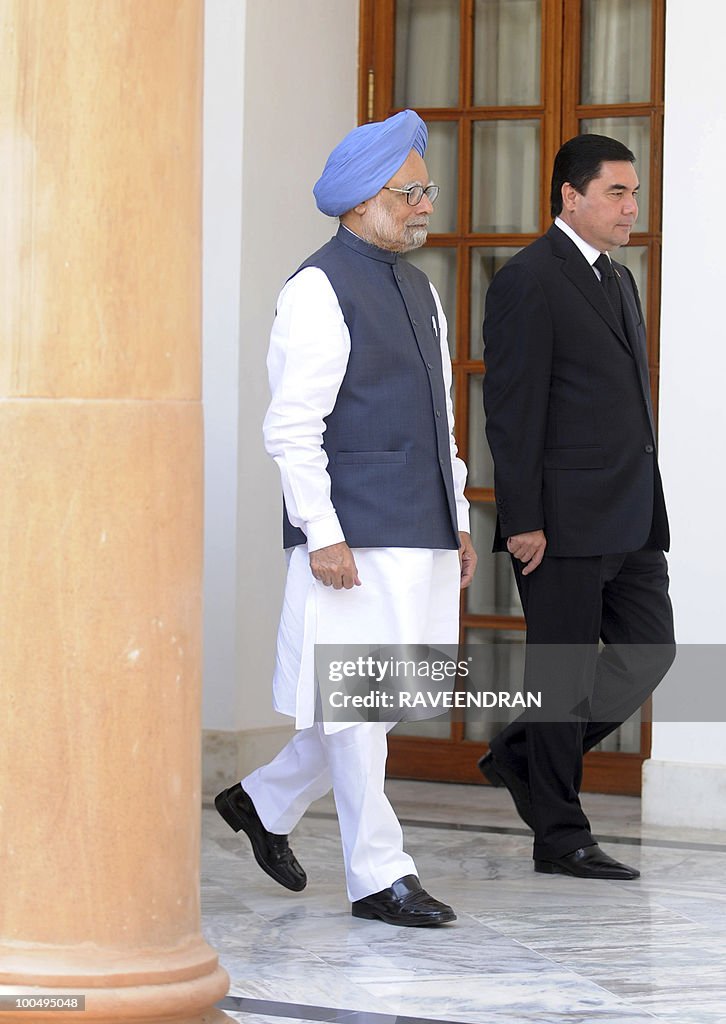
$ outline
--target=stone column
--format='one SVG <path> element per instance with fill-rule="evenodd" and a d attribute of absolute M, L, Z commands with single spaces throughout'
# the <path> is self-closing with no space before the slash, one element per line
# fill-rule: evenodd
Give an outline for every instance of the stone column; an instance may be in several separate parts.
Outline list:
<path fill-rule="evenodd" d="M 0 247 L 0 663 L 0 999 L 3 1024 L 33 1020 L 204 1022 L 228 1019 L 212 1005 L 227 992 L 227 977 L 200 933 L 199 895 L 202 432 L 200 397 L 200 235 L 202 0 L 0 0 Z M 8 1012 L 5 996 L 20 992 L 86 995 L 84 1012 Z"/>

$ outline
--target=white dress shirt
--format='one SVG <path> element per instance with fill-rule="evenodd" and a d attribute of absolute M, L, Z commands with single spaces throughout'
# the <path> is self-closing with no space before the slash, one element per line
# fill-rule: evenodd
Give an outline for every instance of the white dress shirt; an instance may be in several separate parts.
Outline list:
<path fill-rule="evenodd" d="M 598 280 L 602 279 L 599 271 L 594 265 L 595 261 L 600 257 L 601 251 L 592 246 L 583 239 L 565 222 L 560 217 L 556 217 L 554 223 L 561 230 L 571 239 L 586 258 Z M 605 253 L 610 260 L 610 253 Z"/>

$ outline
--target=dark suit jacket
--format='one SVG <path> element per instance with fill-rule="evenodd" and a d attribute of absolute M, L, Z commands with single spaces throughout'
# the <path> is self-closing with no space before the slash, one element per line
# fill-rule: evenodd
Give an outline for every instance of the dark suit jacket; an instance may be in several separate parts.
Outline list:
<path fill-rule="evenodd" d="M 487 295 L 484 329 L 486 372 L 484 386 L 487 436 L 494 459 L 498 519 L 494 550 L 505 549 L 507 536 L 543 528 L 551 555 L 580 556 L 629 552 L 646 546 L 668 550 L 669 534 L 657 457 L 649 384 L 645 330 L 636 284 L 627 268 L 614 262 L 622 293 L 627 332 L 619 325 L 593 269 L 571 239 L 554 224 L 547 233 L 514 257 L 494 278 Z"/>

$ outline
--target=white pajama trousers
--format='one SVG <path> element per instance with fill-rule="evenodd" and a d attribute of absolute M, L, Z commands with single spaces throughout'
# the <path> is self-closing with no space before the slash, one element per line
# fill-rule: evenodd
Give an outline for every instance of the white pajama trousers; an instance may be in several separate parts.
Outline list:
<path fill-rule="evenodd" d="M 327 735 L 320 722 L 298 732 L 272 762 L 254 771 L 242 781 L 243 788 L 250 796 L 265 827 L 274 834 L 290 833 L 311 803 L 333 789 L 341 835 L 348 895 L 354 901 L 385 888 L 404 875 L 417 873 L 413 859 L 403 851 L 402 830 L 384 790 L 387 732 L 394 723 L 361 723 Z"/>
<path fill-rule="evenodd" d="M 388 548 L 353 550 L 362 586 L 340 591 L 325 587 L 311 577 L 306 546 L 299 546 L 290 552 L 283 610 L 278 635 L 277 660 L 273 685 L 275 709 L 294 717 L 299 730 L 273 761 L 242 779 L 242 786 L 250 796 L 265 827 L 275 834 L 289 834 L 310 804 L 333 788 L 342 842 L 348 895 L 354 901 L 388 887 L 395 879 L 417 872 L 413 860 L 404 852 L 402 830 L 384 791 L 387 733 L 393 723 L 332 724 L 314 721 L 315 695 L 314 644 L 456 644 L 458 639 L 459 567 L 458 551 Z"/>

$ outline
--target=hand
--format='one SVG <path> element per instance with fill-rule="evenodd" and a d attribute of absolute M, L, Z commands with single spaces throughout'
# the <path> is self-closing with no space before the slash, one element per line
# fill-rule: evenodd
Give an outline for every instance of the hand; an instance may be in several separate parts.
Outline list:
<path fill-rule="evenodd" d="M 352 551 L 344 541 L 315 550 L 311 552 L 309 558 L 311 571 L 314 577 L 326 586 L 331 586 L 337 590 L 344 588 L 348 589 L 361 585 Z"/>
<path fill-rule="evenodd" d="M 468 587 L 472 581 L 476 568 L 478 557 L 474 548 L 471 537 L 469 533 L 459 531 L 460 542 L 459 557 L 461 570 L 460 589 L 464 589 Z"/>
<path fill-rule="evenodd" d="M 526 567 L 522 571 L 522 575 L 527 575 L 534 571 L 541 563 L 547 543 L 545 533 L 541 530 L 511 536 L 507 540 L 507 548 L 514 558 L 526 563 Z"/>

